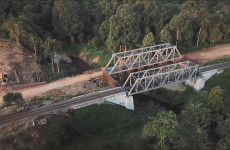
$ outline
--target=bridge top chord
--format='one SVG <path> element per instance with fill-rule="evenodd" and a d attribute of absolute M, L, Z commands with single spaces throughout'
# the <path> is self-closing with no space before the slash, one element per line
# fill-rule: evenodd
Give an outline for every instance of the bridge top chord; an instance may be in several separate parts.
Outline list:
<path fill-rule="evenodd" d="M 122 52 L 114 53 L 113 55 L 117 56 L 118 57 L 126 57 L 130 55 L 134 55 L 140 53 L 147 52 L 151 50 L 155 50 L 162 49 L 169 47 L 170 47 L 174 46 L 169 43 L 165 43 L 165 44 L 156 45 L 142 48 L 135 49 Z"/>
<path fill-rule="evenodd" d="M 181 58 L 180 52 L 178 50 L 176 46 L 173 46 L 169 43 L 165 43 L 167 44 L 164 44 L 153 46 L 137 49 L 124 52 L 116 53 L 112 55 L 112 57 L 105 68 L 104 69 L 109 75 L 119 73 L 126 71 L 132 70 L 138 68 L 156 64 L 170 61 Z"/>

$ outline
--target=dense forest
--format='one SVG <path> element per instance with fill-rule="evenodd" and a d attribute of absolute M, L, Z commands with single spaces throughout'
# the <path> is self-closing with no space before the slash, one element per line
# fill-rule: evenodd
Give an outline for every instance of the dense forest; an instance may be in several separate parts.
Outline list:
<path fill-rule="evenodd" d="M 230 35 L 230 2 L 227 0 L 171 0 L 116 0 L 109 1 L 105 0 L 37 0 L 31 1 L 25 0 L 0 0 L 0 39 L 12 39 L 17 42 L 18 46 L 23 46 L 34 52 L 37 57 L 39 62 L 50 60 L 52 52 L 57 51 L 64 51 L 71 44 L 86 44 L 92 47 L 111 52 L 119 51 L 119 47 L 130 49 L 157 44 L 169 42 L 176 45 L 181 49 L 190 48 L 199 45 L 206 45 L 229 41 Z"/>
<path fill-rule="evenodd" d="M 34 53 L 39 63 L 43 64 L 52 63 L 53 59 L 53 52 L 60 52 L 64 53 L 70 49 L 78 48 L 77 45 L 86 45 L 90 47 L 91 53 L 96 53 L 98 49 L 107 54 L 119 51 L 120 47 L 129 49 L 169 42 L 178 46 L 181 51 L 199 46 L 201 47 L 213 44 L 230 43 L 230 0 L 109 0 L 4 0 L 0 0 L 0 39 L 11 39 L 17 43 L 18 47 L 24 47 Z M 67 117 L 57 119 L 50 123 L 44 134 L 51 148 L 63 149 L 70 141 L 79 145 L 90 146 L 96 143 L 101 145 L 92 149 L 116 150 L 117 149 L 149 150 L 153 149 L 172 150 L 209 150 L 211 149 L 228 150 L 230 146 L 230 86 L 229 81 L 230 71 L 226 70 L 223 74 L 216 76 L 208 82 L 204 90 L 199 93 L 188 87 L 184 92 L 174 92 L 164 89 L 159 89 L 152 92 L 160 102 L 162 99 L 171 105 L 177 107 L 177 111 L 165 111 L 158 113 L 150 109 L 135 106 L 135 112 L 129 112 L 120 108 L 115 108 L 111 106 L 92 106 L 73 112 L 72 119 Z M 145 133 L 146 140 L 135 135 L 140 132 Z M 111 139 L 111 145 L 104 144 L 104 142 Z M 131 140 L 123 143 L 119 143 L 121 139 Z M 74 123 L 78 125 L 78 127 L 73 126 Z M 32 139 L 26 141 L 30 143 Z M 125 147 L 127 143 L 131 145 Z"/>

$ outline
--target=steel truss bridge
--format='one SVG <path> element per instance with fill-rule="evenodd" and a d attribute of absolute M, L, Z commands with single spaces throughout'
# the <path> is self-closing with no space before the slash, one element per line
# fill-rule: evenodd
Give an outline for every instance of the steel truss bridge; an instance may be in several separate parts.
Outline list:
<path fill-rule="evenodd" d="M 193 63 L 189 61 L 184 61 L 186 62 L 182 62 L 169 65 L 151 69 L 146 70 L 132 73 L 129 75 L 126 81 L 123 86 L 123 88 L 127 87 L 127 94 L 130 95 L 136 94 L 152 90 L 163 87 L 166 85 L 172 85 L 180 83 L 190 79 L 199 77 L 200 73 L 199 72 L 199 67 Z"/>
<path fill-rule="evenodd" d="M 37 117 L 42 115 L 53 114 L 61 111 L 70 109 L 73 107 L 80 107 L 87 106 L 92 104 L 99 103 L 95 100 L 101 100 L 105 97 L 122 93 L 126 91 L 128 95 L 132 95 L 143 92 L 163 87 L 167 85 L 171 85 L 183 82 L 190 79 L 198 78 L 201 73 L 215 69 L 218 70 L 222 70 L 230 68 L 230 62 L 223 63 L 199 68 L 199 66 L 189 61 L 184 61 L 186 62 L 181 62 L 149 69 L 136 72 L 129 73 L 126 80 L 121 88 L 113 88 L 109 90 L 101 91 L 88 94 L 52 104 L 29 110 L 10 114 L 2 116 L 0 116 L 0 126 L 7 126 L 17 121 L 25 121 L 26 118 L 32 118 Z M 113 74 L 119 74 L 125 71 L 130 72 L 140 67 L 145 66 L 149 66 L 153 67 L 153 64 L 163 63 L 180 58 L 182 57 L 176 47 L 168 44 L 164 44 L 135 50 L 119 53 L 114 54 L 111 59 L 104 71 L 108 76 L 112 78 Z M 115 60 L 112 64 L 111 62 Z M 149 54 L 146 56 L 144 55 Z M 126 62 L 126 64 L 123 63 Z"/>
<path fill-rule="evenodd" d="M 173 46 L 169 43 L 165 43 L 167 44 L 164 44 L 153 46 L 137 49 L 113 54 L 112 57 L 105 68 L 105 71 L 110 75 L 120 73 L 126 71 L 130 71 L 135 69 L 153 65 L 165 62 L 176 60 L 181 58 L 180 52 L 178 50 L 176 46 Z"/>
<path fill-rule="evenodd" d="M 176 46 L 173 46 L 169 43 L 164 44 L 142 48 L 123 52 L 113 54 L 112 57 L 107 65 L 104 69 L 104 73 L 105 72 L 112 77 L 116 75 L 120 75 L 124 72 L 128 72 L 129 74 L 122 88 L 126 90 L 127 95 L 132 95 L 152 90 L 163 87 L 167 85 L 171 85 L 180 83 L 190 79 L 197 78 L 200 76 L 199 70 L 199 66 L 189 61 L 182 62 L 170 64 L 171 65 L 166 65 L 166 62 L 172 62 L 181 58 L 180 52 L 178 50 Z M 162 66 L 155 68 L 153 66 L 157 64 L 160 65 L 164 65 L 166 66 Z M 151 69 L 144 70 L 144 67 L 150 67 Z M 142 71 L 133 72 L 138 69 Z"/>

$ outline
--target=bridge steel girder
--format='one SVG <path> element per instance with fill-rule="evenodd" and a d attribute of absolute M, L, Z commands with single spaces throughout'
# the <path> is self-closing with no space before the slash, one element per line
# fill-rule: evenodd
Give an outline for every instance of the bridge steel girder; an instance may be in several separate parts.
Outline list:
<path fill-rule="evenodd" d="M 189 61 L 185 61 L 187 62 L 183 62 L 165 66 L 151 69 L 143 71 L 132 73 L 130 74 L 125 83 L 122 87 L 128 89 L 127 93 L 128 95 L 132 95 L 152 90 L 168 85 L 172 85 L 180 83 L 190 79 L 197 78 L 199 77 L 199 66 Z"/>
<path fill-rule="evenodd" d="M 113 54 L 112 57 L 105 68 L 103 69 L 110 75 L 123 72 L 126 71 L 132 70 L 138 68 L 156 64 L 165 62 L 181 58 L 181 55 L 176 46 L 173 46 L 169 43 L 165 43 L 167 44 L 164 44 L 153 46 L 138 49 L 117 53 Z"/>

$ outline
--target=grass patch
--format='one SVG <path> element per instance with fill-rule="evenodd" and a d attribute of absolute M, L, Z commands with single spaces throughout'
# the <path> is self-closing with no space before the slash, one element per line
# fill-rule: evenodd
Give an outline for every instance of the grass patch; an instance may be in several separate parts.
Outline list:
<path fill-rule="evenodd" d="M 81 92 L 73 95 L 68 95 L 62 96 L 62 99 L 69 99 L 80 96 L 87 94 L 89 94 L 85 92 Z"/>
<path fill-rule="evenodd" d="M 92 47 L 87 46 L 89 45 L 84 45 L 82 48 L 81 53 L 82 51 L 83 55 L 87 57 L 87 58 L 92 60 L 97 57 L 100 58 L 97 60 L 99 61 L 95 63 L 94 66 L 97 67 L 102 67 L 106 66 L 106 65 L 109 61 L 111 57 L 112 53 L 106 50 L 94 48 Z"/>
<path fill-rule="evenodd" d="M 217 59 L 212 61 L 210 61 L 204 64 L 205 66 L 210 65 L 212 65 L 225 62 L 230 61 L 230 57 L 226 57 L 225 55 L 225 57 L 221 59 Z"/>
<path fill-rule="evenodd" d="M 93 64 L 95 68 L 96 67 L 104 67 L 108 62 L 111 57 L 112 53 L 111 52 L 104 49 L 96 48 L 92 47 L 87 44 L 74 44 L 76 45 L 69 44 L 65 44 L 64 49 L 65 53 L 70 56 L 74 56 L 76 57 L 82 54 L 88 59 L 92 60 L 97 57 L 99 58 L 97 62 Z"/>
<path fill-rule="evenodd" d="M 30 106 L 41 106 L 44 102 L 49 101 L 51 101 L 53 99 L 49 96 L 37 96 L 33 97 L 30 101 Z"/>
<path fill-rule="evenodd" d="M 216 75 L 206 82 L 204 90 L 210 91 L 213 87 L 218 86 L 219 86 L 223 89 L 227 91 L 228 91 L 230 91 L 230 69 L 226 69 L 228 70 L 224 70 L 224 72 L 218 75 Z M 229 92 L 228 92 L 229 96 L 230 94 Z"/>
<path fill-rule="evenodd" d="M 79 93 L 71 95 L 70 94 L 62 96 L 55 98 L 54 99 L 55 102 L 57 102 L 70 99 L 76 97 L 81 96 L 89 93 L 83 92 L 79 92 Z"/>

